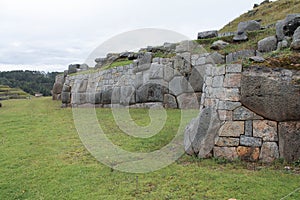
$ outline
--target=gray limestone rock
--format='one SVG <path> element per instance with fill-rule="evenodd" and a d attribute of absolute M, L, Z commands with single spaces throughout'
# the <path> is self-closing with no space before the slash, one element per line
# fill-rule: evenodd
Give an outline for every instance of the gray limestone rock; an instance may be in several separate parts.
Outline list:
<path fill-rule="evenodd" d="M 261 28 L 260 23 L 254 20 L 249 20 L 251 21 L 240 22 L 238 25 L 238 33 L 243 33 L 247 31 L 251 31 L 260 30 Z"/>
<path fill-rule="evenodd" d="M 265 38 L 259 41 L 258 44 L 258 51 L 263 52 L 269 52 L 273 51 L 277 49 L 277 38 L 275 36 L 271 36 L 266 38 Z"/>
<path fill-rule="evenodd" d="M 235 42 L 246 41 L 248 40 L 248 37 L 247 32 L 237 32 L 235 36 L 234 35 L 233 39 Z"/>
<path fill-rule="evenodd" d="M 289 14 L 291 15 L 287 15 L 287 17 L 283 20 L 278 21 L 276 24 L 276 34 L 278 41 L 282 41 L 283 40 L 285 36 L 293 36 L 294 32 L 300 25 L 300 14 Z"/>
<path fill-rule="evenodd" d="M 211 49 L 215 50 L 219 50 L 224 49 L 227 45 L 228 47 L 229 43 L 223 41 L 223 40 L 219 40 L 214 42 L 213 43 L 210 48 Z"/>
<path fill-rule="evenodd" d="M 198 33 L 198 37 L 196 38 L 201 39 L 213 38 L 218 36 L 218 31 L 216 30 L 211 30 L 213 31 L 208 31 L 200 32 Z"/>

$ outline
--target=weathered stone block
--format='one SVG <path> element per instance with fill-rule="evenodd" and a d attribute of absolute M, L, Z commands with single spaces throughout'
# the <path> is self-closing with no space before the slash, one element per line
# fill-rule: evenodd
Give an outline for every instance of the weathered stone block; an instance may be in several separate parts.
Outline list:
<path fill-rule="evenodd" d="M 239 146 L 237 149 L 237 153 L 239 157 L 241 160 L 253 162 L 258 161 L 260 153 L 260 148 L 250 147 Z"/>
<path fill-rule="evenodd" d="M 278 146 L 276 142 L 264 142 L 261 149 L 260 158 L 259 156 L 260 161 L 265 162 L 263 163 L 268 163 L 272 162 L 277 159 L 279 158 L 279 153 Z"/>
<path fill-rule="evenodd" d="M 170 93 L 174 94 L 174 95 L 178 96 L 183 93 L 188 93 L 193 92 L 193 91 L 192 87 L 191 87 L 186 79 L 182 76 L 177 76 L 172 79 L 169 84 Z"/>
<path fill-rule="evenodd" d="M 137 103 L 156 102 L 163 102 L 164 100 L 164 95 L 168 93 L 168 88 L 160 84 L 150 83 L 147 84 L 142 86 L 136 91 L 136 101 Z"/>
<path fill-rule="evenodd" d="M 171 81 L 174 76 L 174 69 L 172 68 L 172 64 L 167 64 L 166 66 L 165 64 L 164 71 L 164 80 L 168 81 L 167 82 Z"/>
<path fill-rule="evenodd" d="M 214 76 L 212 82 L 212 87 L 218 88 L 223 87 L 224 77 L 223 75 L 219 76 Z"/>
<path fill-rule="evenodd" d="M 280 157 L 281 157 L 290 162 L 295 161 L 300 159 L 300 121 L 296 122 L 285 122 L 279 123 L 278 130 L 279 128 L 279 145 Z"/>
<path fill-rule="evenodd" d="M 135 88 L 130 86 L 122 86 L 120 90 L 120 104 L 125 105 L 130 105 L 136 103 L 135 98 Z"/>
<path fill-rule="evenodd" d="M 262 139 L 260 138 L 251 137 L 243 135 L 241 135 L 240 140 L 240 144 L 244 146 L 251 147 L 261 147 L 262 145 Z"/>
<path fill-rule="evenodd" d="M 212 67 L 212 75 L 214 76 L 218 76 L 226 74 L 225 73 L 225 65 L 221 65 L 223 66 L 218 66 Z"/>
<path fill-rule="evenodd" d="M 161 79 L 165 76 L 164 75 L 163 65 L 160 64 L 152 63 L 150 69 L 150 79 Z"/>
<path fill-rule="evenodd" d="M 231 111 L 241 106 L 241 103 L 240 102 L 224 101 L 219 101 L 218 108 L 218 109 L 223 110 L 227 110 Z"/>
<path fill-rule="evenodd" d="M 237 150 L 236 147 L 214 147 L 213 151 L 214 157 L 219 158 L 225 158 L 229 160 L 233 160 L 238 158 Z"/>
<path fill-rule="evenodd" d="M 225 124 L 220 128 L 219 132 L 219 136 L 226 137 L 239 137 L 244 134 L 244 122 L 242 121 L 227 121 L 229 122 L 225 122 Z"/>
<path fill-rule="evenodd" d="M 241 83 L 241 79 L 242 75 L 240 74 L 226 74 L 225 77 L 224 83 L 224 87 L 230 87 L 228 88 L 235 87 L 240 87 Z"/>
<path fill-rule="evenodd" d="M 246 108 L 242 106 L 243 107 L 240 107 L 234 110 L 233 116 L 233 120 L 250 120 L 259 119 L 263 119 L 263 118 L 257 115 L 253 112 Z"/>
<path fill-rule="evenodd" d="M 240 90 L 236 88 L 227 88 L 223 91 L 225 91 L 225 98 L 221 100 L 232 101 L 238 102 L 240 99 Z"/>
<path fill-rule="evenodd" d="M 176 97 L 170 94 L 165 94 L 164 97 L 164 107 L 166 108 L 177 109 L 178 107 L 177 100 L 176 102 Z"/>
<path fill-rule="evenodd" d="M 220 147 L 237 147 L 239 144 L 239 138 L 223 137 L 219 137 L 218 139 L 217 137 L 216 145 Z"/>
<path fill-rule="evenodd" d="M 245 121 L 245 135 L 248 136 L 252 137 L 253 135 L 253 121 L 252 120 L 249 120 Z"/>
<path fill-rule="evenodd" d="M 219 118 L 220 120 L 225 121 L 232 121 L 232 111 L 224 110 L 218 110 Z"/>
<path fill-rule="evenodd" d="M 270 142 L 278 141 L 278 137 L 277 122 L 265 120 L 254 120 L 253 123 L 253 136 L 255 137 L 259 137 L 263 139 L 263 141 Z"/>
<path fill-rule="evenodd" d="M 181 109 L 199 109 L 200 105 L 200 103 L 201 93 L 184 93 L 177 97 L 178 107 Z"/>
<path fill-rule="evenodd" d="M 238 64 L 229 64 L 227 65 L 226 66 L 226 73 L 238 73 L 242 72 L 242 65 Z"/>

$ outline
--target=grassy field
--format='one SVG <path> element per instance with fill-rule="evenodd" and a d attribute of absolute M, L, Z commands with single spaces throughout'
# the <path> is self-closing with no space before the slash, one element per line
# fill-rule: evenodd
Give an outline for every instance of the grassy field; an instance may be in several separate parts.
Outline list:
<path fill-rule="evenodd" d="M 116 171 L 100 163 L 94 158 L 89 153 L 84 147 L 80 140 L 73 123 L 72 109 L 60 109 L 60 103 L 52 101 L 48 97 L 39 99 L 2 101 L 3 106 L 0 111 L 0 199 L 126 199 L 227 199 L 231 198 L 242 199 L 281 199 L 300 187 L 300 176 L 296 173 L 284 170 L 284 165 L 278 163 L 268 167 L 257 164 L 244 163 L 237 161 L 230 163 L 220 159 L 201 160 L 193 157 L 184 156 L 171 165 L 158 171 L 145 174 L 133 174 Z M 180 117 L 180 112 L 176 110 L 168 110 L 169 121 L 163 129 L 161 134 L 143 141 L 139 139 L 134 139 L 124 135 L 114 124 L 110 109 L 97 109 L 97 116 L 108 132 L 109 139 L 126 149 L 134 151 L 140 150 L 146 152 L 164 145 L 174 136 L 174 130 Z M 131 116 L 138 124 L 145 125 L 149 123 L 148 110 L 130 110 Z M 284 199 L 300 199 L 300 190 Z"/>

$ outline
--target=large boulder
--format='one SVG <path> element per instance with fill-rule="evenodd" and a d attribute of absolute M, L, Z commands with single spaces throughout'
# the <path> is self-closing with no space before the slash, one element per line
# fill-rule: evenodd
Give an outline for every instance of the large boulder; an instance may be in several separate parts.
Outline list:
<path fill-rule="evenodd" d="M 294 33 L 293 37 L 293 41 L 291 45 L 291 48 L 295 50 L 300 50 L 300 26 L 299 26 Z"/>
<path fill-rule="evenodd" d="M 202 39 L 213 38 L 218 36 L 218 31 L 214 30 L 210 31 L 208 31 L 200 32 L 198 34 L 198 39 Z"/>
<path fill-rule="evenodd" d="M 266 38 L 265 38 L 259 41 L 258 44 L 258 51 L 263 52 L 269 52 L 273 51 L 277 49 L 277 38 L 275 36 L 271 36 Z"/>
<path fill-rule="evenodd" d="M 249 20 L 251 21 L 240 22 L 238 25 L 238 33 L 243 33 L 249 31 L 253 31 L 262 29 L 261 28 L 261 27 L 260 23 L 254 20 Z"/>
<path fill-rule="evenodd" d="M 300 85 L 295 85 L 292 80 L 296 72 L 291 71 L 282 69 L 280 70 L 273 70 L 269 68 L 263 67 L 249 67 L 243 73 L 241 84 L 241 101 L 243 105 L 251 110 L 256 113 L 270 120 L 279 121 L 300 120 Z"/>
<path fill-rule="evenodd" d="M 283 20 L 278 21 L 276 24 L 276 34 L 278 41 L 282 41 L 286 35 L 292 37 L 295 31 L 300 25 L 300 15 L 299 13 L 297 14 L 293 14 L 287 15 L 287 17 Z"/>
<path fill-rule="evenodd" d="M 248 39 L 248 37 L 247 32 L 237 32 L 233 38 L 234 41 L 236 42 L 247 41 Z"/>

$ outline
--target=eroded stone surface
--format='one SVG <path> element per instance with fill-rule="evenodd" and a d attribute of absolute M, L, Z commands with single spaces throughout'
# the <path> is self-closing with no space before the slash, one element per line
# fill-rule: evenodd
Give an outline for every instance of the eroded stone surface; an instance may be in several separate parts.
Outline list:
<path fill-rule="evenodd" d="M 300 123 L 299 121 L 297 122 L 285 122 L 279 123 L 278 130 L 279 128 L 279 143 L 280 157 L 281 157 L 290 162 L 295 161 L 300 159 Z"/>
<path fill-rule="evenodd" d="M 258 161 L 260 153 L 260 148 L 250 147 L 239 146 L 237 149 L 237 153 L 239 157 L 242 160 L 254 162 L 254 161 Z"/>
<path fill-rule="evenodd" d="M 258 137 L 263 139 L 263 141 L 271 142 L 278 141 L 277 126 L 277 122 L 265 120 L 254 120 L 253 123 L 253 135 L 254 137 Z"/>
<path fill-rule="evenodd" d="M 260 155 L 259 157 L 260 161 L 267 163 L 273 162 L 274 160 L 279 158 L 279 155 L 278 146 L 276 142 L 264 142 L 261 149 Z"/>

